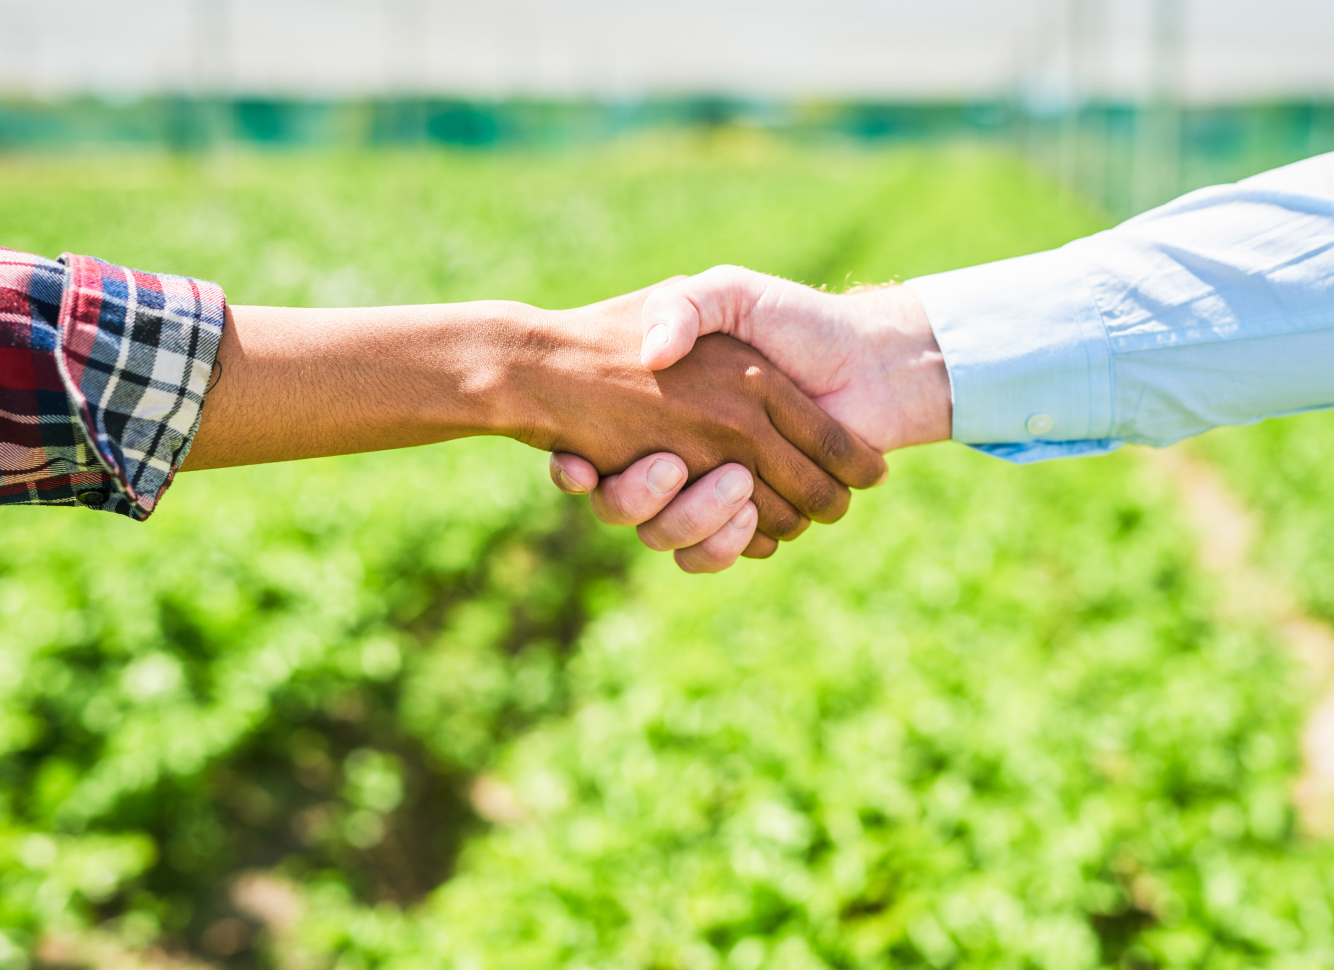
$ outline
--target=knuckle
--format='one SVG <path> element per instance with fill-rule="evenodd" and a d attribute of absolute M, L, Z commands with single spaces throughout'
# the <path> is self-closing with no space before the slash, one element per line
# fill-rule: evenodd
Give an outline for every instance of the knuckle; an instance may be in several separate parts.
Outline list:
<path fill-rule="evenodd" d="M 716 528 L 716 524 L 710 522 L 700 509 L 686 502 L 680 508 L 672 507 L 642 527 L 650 531 L 655 541 L 664 549 L 678 549 L 692 545 L 700 541 Z"/>
<path fill-rule="evenodd" d="M 692 544 L 699 541 L 713 529 L 717 527 L 716 523 L 710 522 L 699 510 L 691 509 L 683 512 L 678 520 L 672 524 L 671 532 L 677 546 Z"/>
<path fill-rule="evenodd" d="M 709 509 L 697 501 L 686 501 L 671 509 L 672 514 L 668 525 L 671 532 L 675 535 L 683 537 L 711 531 Z M 700 495 L 692 494 L 690 499 L 698 499 Z"/>
<path fill-rule="evenodd" d="M 607 524 L 615 525 L 614 516 L 608 506 L 604 492 L 601 486 L 589 495 L 590 504 L 595 515 L 599 520 Z"/>
<path fill-rule="evenodd" d="M 840 500 L 840 491 L 834 483 L 828 479 L 823 477 L 811 481 L 805 484 L 803 497 L 804 511 L 813 516 L 823 516 L 836 510 Z"/>
<path fill-rule="evenodd" d="M 841 426 L 837 424 L 828 424 L 817 433 L 816 444 L 822 458 L 821 464 L 836 463 L 843 463 L 851 457 L 853 446 L 849 433 Z"/>
<path fill-rule="evenodd" d="M 670 545 L 663 540 L 654 524 L 650 522 L 637 527 L 637 534 L 642 544 L 654 551 L 662 552 L 670 550 Z"/>
<path fill-rule="evenodd" d="M 789 542 L 794 540 L 804 533 L 810 526 L 812 520 L 802 516 L 797 526 L 792 530 L 779 537 L 781 541 Z"/>
<path fill-rule="evenodd" d="M 745 282 L 749 271 L 734 264 L 717 264 L 699 274 L 697 278 L 709 285 L 721 288 L 738 285 Z"/>
<path fill-rule="evenodd" d="M 612 487 L 606 493 L 606 504 L 609 512 L 621 521 L 628 521 L 631 517 L 631 511 L 628 507 L 627 496 L 620 489 Z"/>
<path fill-rule="evenodd" d="M 673 557 L 679 569 L 688 574 L 697 574 L 701 571 L 693 558 L 688 554 L 686 550 L 678 550 L 673 553 Z"/>
<path fill-rule="evenodd" d="M 834 484 L 834 499 L 814 516 L 815 520 L 825 524 L 830 524 L 839 520 L 847 513 L 851 502 L 851 494 L 848 488 L 839 484 Z"/>
<path fill-rule="evenodd" d="M 671 506 L 661 514 L 640 525 L 638 529 L 642 541 L 651 548 L 662 551 L 693 545 L 718 527 L 711 521 L 706 509 L 689 502 Z"/>
<path fill-rule="evenodd" d="M 610 483 L 604 482 L 596 491 L 595 513 L 605 522 L 613 525 L 628 525 L 641 523 L 647 517 L 638 513 L 631 498 L 621 486 L 622 482 L 618 480 Z"/>
<path fill-rule="evenodd" d="M 840 489 L 837 499 L 832 505 L 822 512 L 817 520 L 823 524 L 831 524 L 840 520 L 849 510 L 851 499 L 849 493 Z"/>
<path fill-rule="evenodd" d="M 741 554 L 742 557 L 753 559 L 766 559 L 774 555 L 777 550 L 777 543 L 767 536 L 757 535 Z"/>
<path fill-rule="evenodd" d="M 840 476 L 849 487 L 863 489 L 874 487 L 882 481 L 888 470 L 888 466 L 883 456 L 869 446 L 859 447 L 859 442 L 854 441 L 848 457 L 848 464 L 851 468 L 846 477 Z"/>
<path fill-rule="evenodd" d="M 674 557 L 679 567 L 685 572 L 691 574 L 711 573 L 718 571 L 719 567 L 698 547 L 692 547 L 687 549 L 679 550 L 675 553 Z"/>
<path fill-rule="evenodd" d="M 730 562 L 720 560 L 718 557 L 710 555 L 703 555 L 697 566 L 697 572 L 701 573 L 710 574 L 721 572 L 729 566 Z"/>
<path fill-rule="evenodd" d="M 771 509 L 766 517 L 767 521 L 764 531 L 777 539 L 781 539 L 798 534 L 802 528 L 806 518 L 789 506 L 777 509 Z"/>
<path fill-rule="evenodd" d="M 692 554 L 691 558 L 700 572 L 716 573 L 729 567 L 735 560 L 737 552 L 721 546 L 715 542 L 707 540 L 683 552 Z"/>
<path fill-rule="evenodd" d="M 873 487 L 880 482 L 885 473 L 887 465 L 871 461 L 860 463 L 859 469 L 848 476 L 845 482 L 850 488 L 865 489 Z"/>

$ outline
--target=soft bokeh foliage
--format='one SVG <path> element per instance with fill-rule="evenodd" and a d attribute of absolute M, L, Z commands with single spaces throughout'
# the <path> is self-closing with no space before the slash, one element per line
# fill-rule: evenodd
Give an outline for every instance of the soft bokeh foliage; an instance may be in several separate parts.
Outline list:
<path fill-rule="evenodd" d="M 549 486 L 543 456 L 507 441 L 480 440 L 392 453 L 181 476 L 147 525 L 74 510 L 7 510 L 0 580 L 0 966 L 16 968 L 95 927 L 129 947 L 180 947 L 231 967 L 722 968 L 1041 967 L 1318 967 L 1334 961 L 1330 851 L 1297 834 L 1290 802 L 1302 698 L 1274 637 L 1221 614 L 1167 484 L 1132 454 L 1020 469 L 947 445 L 896 457 L 889 485 L 857 497 L 846 520 L 718 578 L 687 577 Z M 329 304 L 505 298 L 566 307 L 727 260 L 831 286 L 901 277 L 1043 248 L 1098 228 L 1101 220 L 1005 158 L 961 151 L 871 153 L 796 146 L 725 132 L 704 138 L 648 140 L 580 154 L 430 153 L 4 162 L 4 243 L 53 255 L 65 250 L 221 280 L 234 302 Z M 1321 460 L 1334 425 L 1319 416 L 1234 433 L 1217 452 L 1276 524 L 1270 556 L 1328 617 Z M 247 905 L 258 871 L 289 908 Z"/>

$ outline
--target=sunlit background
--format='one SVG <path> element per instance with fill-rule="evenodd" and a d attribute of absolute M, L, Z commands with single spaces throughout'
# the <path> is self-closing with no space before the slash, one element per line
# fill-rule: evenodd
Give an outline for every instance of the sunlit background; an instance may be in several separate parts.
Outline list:
<path fill-rule="evenodd" d="M 558 0 L 470 4 L 436 0 L 186 0 L 128 0 L 111 7 L 93 0 L 67 0 L 55 7 L 40 0 L 4 0 L 5 44 L 0 82 L 10 93 L 42 96 L 92 94 L 115 98 L 187 93 L 297 98 L 413 95 L 579 97 L 624 100 L 667 95 L 736 95 L 763 98 L 822 97 L 925 101 L 1029 100 L 1049 110 L 1085 100 L 1140 104 L 1165 94 L 1195 105 L 1328 97 L 1333 91 L 1334 9 L 1311 0 L 1275 0 L 1262 4 L 1231 0 L 943 0 L 925 4 L 865 0 L 666 2 L 571 3 Z"/>
<path fill-rule="evenodd" d="M 321 970 L 972 970 L 1291 970 L 1334 966 L 1334 524 L 1330 413 L 1218 431 L 1174 448 L 1016 468 L 949 444 L 892 455 L 889 483 L 856 497 L 847 519 L 716 578 L 688 577 L 548 484 L 545 456 L 502 439 L 179 476 L 148 524 L 72 509 L 0 509 L 0 970 L 135 968 Z M 595 3 L 0 0 L 0 245 L 51 256 L 67 251 L 220 281 L 233 303 L 339 307 L 497 298 L 571 307 L 727 261 L 827 287 L 905 278 L 1059 246 L 1186 191 L 1334 149 L 1334 4 L 1280 0 Z"/>
<path fill-rule="evenodd" d="M 1141 210 L 1188 188 L 1334 146 L 1334 7 L 1314 0 L 1000 0 L 943 0 L 929 4 L 861 0 L 697 3 L 605 2 L 452 3 L 445 0 L 134 0 L 109 7 L 94 0 L 2 0 L 0 145 L 157 142 L 189 148 L 229 141 L 321 144 L 438 142 L 471 144 L 599 138 L 662 122 L 738 121 L 783 130 L 817 130 L 878 142 L 973 136 L 1017 144 L 1033 161 L 1117 214 Z"/>

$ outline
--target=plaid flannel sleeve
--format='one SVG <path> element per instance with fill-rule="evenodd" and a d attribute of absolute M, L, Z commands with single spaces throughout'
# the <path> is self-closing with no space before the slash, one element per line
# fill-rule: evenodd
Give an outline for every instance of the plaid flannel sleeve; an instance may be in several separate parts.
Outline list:
<path fill-rule="evenodd" d="M 115 512 L 142 521 L 152 513 L 187 453 L 197 425 L 223 330 L 225 295 L 216 284 L 175 276 L 139 272 L 84 256 L 66 254 L 56 261 L 0 248 L 0 504 L 78 505 Z"/>

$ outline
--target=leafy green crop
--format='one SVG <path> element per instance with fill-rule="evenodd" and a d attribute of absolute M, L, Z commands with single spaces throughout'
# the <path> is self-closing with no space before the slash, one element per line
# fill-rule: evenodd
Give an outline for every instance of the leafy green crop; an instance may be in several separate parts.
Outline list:
<path fill-rule="evenodd" d="M 1244 966 L 1305 952 L 1310 967 L 1330 958 L 1334 943 L 1324 851 L 1309 856 L 1294 843 L 1289 801 L 1295 709 L 1282 655 L 1263 634 L 1218 626 L 1162 487 L 1127 456 L 1018 471 L 956 450 L 933 449 L 903 460 L 898 489 L 855 506 L 844 529 L 825 529 L 776 561 L 703 584 L 647 561 L 636 572 L 628 601 L 595 623 L 570 671 L 576 714 L 544 725 L 507 749 L 500 771 L 534 816 L 469 843 L 461 873 L 414 915 L 351 908 L 335 885 L 319 890 L 307 934 L 291 951 L 344 952 L 346 966 L 416 967 L 437 958 L 486 967 L 595 966 L 631 967 Z"/>
<path fill-rule="evenodd" d="M 1234 488 L 1260 516 L 1260 560 L 1298 593 L 1307 609 L 1326 622 L 1334 622 L 1334 516 L 1329 499 L 1334 490 L 1329 458 L 1334 452 L 1334 412 L 1320 412 L 1293 419 L 1270 421 L 1253 427 L 1221 429 L 1195 443 L 1197 450 L 1218 465 Z"/>
<path fill-rule="evenodd" d="M 226 966 L 551 968 L 1208 967 L 1326 967 L 1334 958 L 1330 852 L 1295 833 L 1289 801 L 1301 704 L 1285 659 L 1267 633 L 1220 618 L 1170 494 L 1129 454 L 1020 470 L 948 445 L 895 458 L 890 484 L 857 498 L 847 519 L 719 578 L 686 577 L 549 486 L 543 456 L 508 442 L 479 440 L 405 451 L 181 476 L 147 525 L 71 510 L 8 509 L 0 562 L 0 964 L 99 963 L 75 945 L 95 928 L 122 946 L 180 948 Z M 570 306 L 726 260 L 831 286 L 906 276 L 1048 247 L 1100 227 L 1100 219 L 1005 158 L 966 151 L 864 153 L 727 132 L 697 139 L 654 139 L 573 154 L 410 153 L 4 161 L 0 243 L 51 254 L 65 250 L 221 280 L 234 302 L 341 304 L 503 298 Z M 290 906 L 254 907 L 237 890 L 258 871 Z"/>

